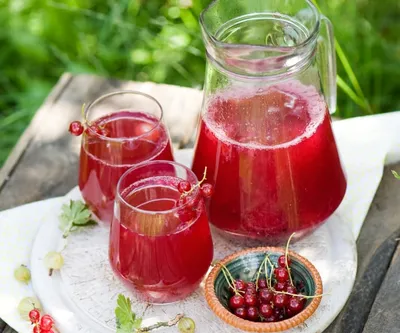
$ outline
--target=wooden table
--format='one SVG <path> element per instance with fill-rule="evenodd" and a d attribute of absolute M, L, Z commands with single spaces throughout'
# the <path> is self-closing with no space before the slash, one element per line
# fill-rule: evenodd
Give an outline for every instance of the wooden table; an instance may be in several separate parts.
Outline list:
<path fill-rule="evenodd" d="M 80 119 L 81 105 L 107 92 L 124 89 L 134 89 L 149 93 L 158 99 L 164 107 L 164 114 L 174 145 L 179 148 L 192 146 L 202 99 L 201 91 L 193 89 L 150 83 L 126 82 L 86 75 L 73 75 L 66 73 L 61 78 L 22 136 L 0 172 L 0 211 L 23 204 L 52 197 L 64 195 L 77 184 L 79 149 L 79 138 L 72 137 L 67 131 L 69 123 L 75 119 Z M 357 278 L 354 289 L 346 306 L 335 321 L 325 332 L 332 333 L 400 333 L 400 249 L 398 242 L 400 235 L 400 182 L 395 180 L 389 170 L 395 166 L 385 168 L 383 178 L 357 242 L 359 263 Z M 0 319 L 0 332 L 15 332 Z"/>

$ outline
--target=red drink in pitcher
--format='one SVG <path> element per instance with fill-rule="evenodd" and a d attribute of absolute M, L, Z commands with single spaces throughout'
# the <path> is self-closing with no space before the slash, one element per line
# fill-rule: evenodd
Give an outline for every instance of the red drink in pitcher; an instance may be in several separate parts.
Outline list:
<path fill-rule="evenodd" d="M 346 180 L 343 172 L 331 126 L 330 118 L 325 102 L 314 87 L 301 85 L 297 80 L 273 86 L 258 92 L 235 91 L 217 96 L 210 100 L 202 117 L 193 166 L 194 171 L 199 177 L 204 167 L 208 167 L 208 181 L 214 184 L 215 192 L 209 205 L 210 221 L 217 227 L 232 234 L 247 236 L 254 238 L 282 240 L 294 232 L 313 228 L 328 218 L 338 207 L 344 196 L 346 188 Z"/>
<path fill-rule="evenodd" d="M 83 133 L 80 158 L 79 185 L 83 198 L 93 211 L 101 220 L 110 222 L 112 218 L 116 186 L 119 179 L 126 170 L 139 163 L 150 160 L 173 160 L 172 152 L 168 133 L 166 127 L 161 121 L 161 116 L 146 112 L 122 109 L 122 110 L 106 114 L 92 121 Z M 137 95 L 142 98 L 151 98 L 143 95 Z M 91 105 L 89 111 L 96 106 Z M 149 100 L 155 104 L 154 100 Z"/>
<path fill-rule="evenodd" d="M 157 161 L 144 164 L 127 172 L 121 179 L 116 200 L 115 215 L 111 226 L 110 243 L 110 262 L 115 272 L 120 276 L 127 286 L 135 291 L 140 298 L 147 302 L 156 303 L 168 303 L 177 301 L 186 297 L 196 289 L 209 268 L 213 255 L 213 246 L 204 203 L 197 188 L 187 199 L 183 205 L 178 204 L 182 194 L 178 191 L 178 185 L 183 179 L 188 180 L 194 185 L 197 181 L 194 174 L 188 169 L 178 164 L 169 162 Z"/>

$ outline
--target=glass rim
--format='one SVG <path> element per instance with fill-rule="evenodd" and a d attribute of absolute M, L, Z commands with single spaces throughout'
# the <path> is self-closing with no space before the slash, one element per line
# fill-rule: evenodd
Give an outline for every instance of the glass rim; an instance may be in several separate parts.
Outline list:
<path fill-rule="evenodd" d="M 236 49 L 243 48 L 244 45 L 251 48 L 265 50 L 275 50 L 277 49 L 289 51 L 307 47 L 313 40 L 317 38 L 321 22 L 321 15 L 317 7 L 313 4 L 311 0 L 304 0 L 314 13 L 316 20 L 314 27 L 310 32 L 309 36 L 303 41 L 301 43 L 291 46 L 281 46 L 277 47 L 268 45 L 248 44 L 239 44 L 222 42 L 216 38 L 215 34 L 210 31 L 207 26 L 205 22 L 205 16 L 219 0 L 213 0 L 200 14 L 200 23 L 201 27 L 204 32 L 214 45 L 227 47 L 229 48 Z"/>
<path fill-rule="evenodd" d="M 182 209 L 188 207 L 192 200 L 187 202 L 179 207 L 174 207 L 170 209 L 166 210 L 157 211 L 153 211 L 141 209 L 130 204 L 122 197 L 121 192 L 122 181 L 126 178 L 128 174 L 137 169 L 145 167 L 149 165 L 164 164 L 175 166 L 182 168 L 195 178 L 195 180 L 199 181 L 197 177 L 191 169 L 184 165 L 180 163 L 174 161 L 160 160 L 151 160 L 142 162 L 132 167 L 125 171 L 118 181 L 116 189 L 116 198 L 129 208 L 137 212 L 145 214 L 166 214 L 175 213 Z M 195 187 L 194 192 L 194 198 L 200 195 L 200 191 L 199 187 Z M 143 178 L 138 181 L 149 178 L 152 178 L 147 176 L 147 178 Z M 129 185 L 131 185 L 137 182 L 135 181 Z M 189 227 L 192 223 L 188 223 Z"/>
<path fill-rule="evenodd" d="M 83 110 L 85 120 L 88 124 L 87 129 L 91 134 L 100 138 L 107 141 L 119 142 L 126 141 L 136 140 L 148 135 L 152 132 L 162 124 L 163 116 L 163 109 L 160 103 L 157 99 L 150 95 L 146 93 L 138 91 L 132 90 L 119 90 L 102 95 L 92 101 L 86 105 L 84 105 L 84 112 Z M 91 128 L 90 123 L 87 119 L 87 117 L 91 109 L 101 102 L 110 97 L 124 94 L 128 94 L 141 96 L 153 101 L 157 106 L 160 112 L 157 123 L 148 131 L 144 133 L 134 137 L 111 138 L 104 135 L 100 134 Z M 106 115 L 111 114 L 110 112 Z"/>

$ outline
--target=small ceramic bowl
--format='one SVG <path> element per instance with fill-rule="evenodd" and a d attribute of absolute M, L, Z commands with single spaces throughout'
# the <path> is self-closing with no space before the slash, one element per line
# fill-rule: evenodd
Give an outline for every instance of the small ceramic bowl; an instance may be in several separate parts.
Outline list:
<path fill-rule="evenodd" d="M 242 319 L 230 312 L 228 306 L 230 294 L 228 284 L 222 272 L 220 264 L 225 265 L 235 279 L 241 279 L 247 281 L 255 280 L 256 274 L 267 253 L 269 254 L 272 262 L 276 267 L 278 258 L 285 253 L 285 248 L 273 247 L 259 247 L 241 251 L 233 254 L 225 258 L 214 267 L 206 279 L 205 290 L 205 296 L 208 303 L 213 312 L 224 321 L 233 326 L 240 329 L 251 332 L 280 332 L 292 328 L 301 324 L 313 314 L 321 302 L 321 297 L 308 299 L 305 308 L 298 314 L 291 318 L 278 322 L 269 323 L 265 322 L 254 322 Z M 314 266 L 305 258 L 296 253 L 289 251 L 289 255 L 292 261 L 291 268 L 292 277 L 295 283 L 300 280 L 304 282 L 305 294 L 310 296 L 315 295 L 321 295 L 323 291 L 322 282 L 320 275 Z"/>

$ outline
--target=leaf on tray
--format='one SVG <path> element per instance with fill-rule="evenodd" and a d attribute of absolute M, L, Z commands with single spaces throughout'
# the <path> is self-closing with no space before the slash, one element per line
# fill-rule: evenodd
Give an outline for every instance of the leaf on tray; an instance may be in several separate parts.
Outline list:
<path fill-rule="evenodd" d="M 117 307 L 115 310 L 116 319 L 117 323 L 117 333 L 132 333 L 134 329 L 140 328 L 142 322 L 142 318 L 136 318 L 136 313 L 132 312 L 130 299 L 121 294 L 119 294 L 117 301 Z"/>
<path fill-rule="evenodd" d="M 63 232 L 63 236 L 64 238 L 68 237 L 69 233 L 74 230 L 78 227 L 86 226 L 96 224 L 96 223 L 92 218 L 91 212 L 88 207 L 85 203 L 79 200 L 75 201 L 71 199 L 69 204 L 64 204 L 62 207 L 62 212 L 59 218 L 60 222 L 59 227 Z"/>

